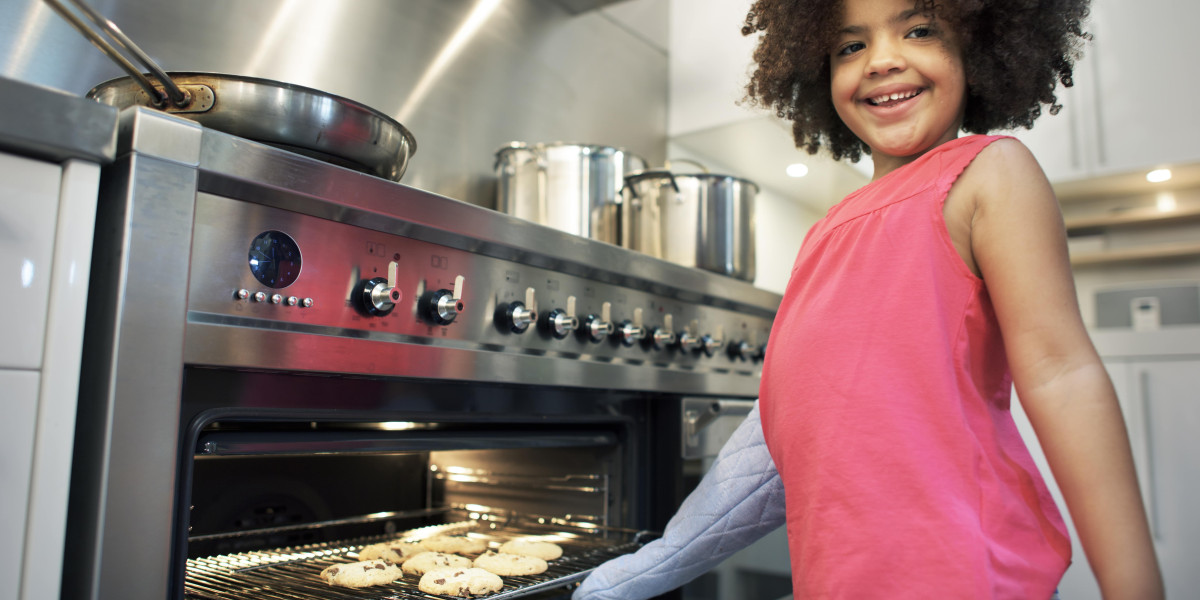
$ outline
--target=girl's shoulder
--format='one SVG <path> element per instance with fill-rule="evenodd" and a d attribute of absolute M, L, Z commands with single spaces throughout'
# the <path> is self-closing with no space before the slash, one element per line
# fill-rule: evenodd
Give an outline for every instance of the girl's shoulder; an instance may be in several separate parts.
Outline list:
<path fill-rule="evenodd" d="M 956 192 L 966 194 L 977 202 L 986 203 L 1016 193 L 1028 184 L 1033 184 L 1041 188 L 1046 181 L 1046 177 L 1035 156 L 1022 142 L 1015 138 L 1004 136 L 995 139 L 986 145 L 973 159 L 955 183 Z"/>

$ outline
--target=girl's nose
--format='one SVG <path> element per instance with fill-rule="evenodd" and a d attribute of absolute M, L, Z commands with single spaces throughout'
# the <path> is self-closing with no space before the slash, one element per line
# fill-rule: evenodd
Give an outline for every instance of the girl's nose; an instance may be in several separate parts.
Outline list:
<path fill-rule="evenodd" d="M 903 71 L 906 67 L 906 61 L 899 45 L 888 41 L 873 43 L 868 49 L 869 55 L 867 63 L 867 76 L 880 75 L 895 71 Z"/>

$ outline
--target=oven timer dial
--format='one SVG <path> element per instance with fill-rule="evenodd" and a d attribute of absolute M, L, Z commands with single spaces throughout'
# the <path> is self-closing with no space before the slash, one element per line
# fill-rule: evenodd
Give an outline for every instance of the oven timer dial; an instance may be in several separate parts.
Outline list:
<path fill-rule="evenodd" d="M 302 262 L 300 249 L 294 239 L 287 234 L 276 230 L 270 230 L 259 234 L 253 239 L 248 252 L 248 263 L 250 271 L 259 282 L 271 288 L 279 289 L 288 287 L 297 280 L 301 271 Z"/>

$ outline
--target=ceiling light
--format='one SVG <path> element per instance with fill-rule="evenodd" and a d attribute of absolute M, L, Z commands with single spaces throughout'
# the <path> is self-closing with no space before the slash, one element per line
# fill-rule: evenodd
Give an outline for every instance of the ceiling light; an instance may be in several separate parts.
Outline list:
<path fill-rule="evenodd" d="M 1157 169 L 1149 172 L 1146 176 L 1146 181 L 1153 183 L 1158 183 L 1167 181 L 1171 179 L 1172 175 L 1171 171 L 1168 169 Z"/>
<path fill-rule="evenodd" d="M 808 172 L 808 167 L 802 163 L 795 163 L 790 165 L 785 169 L 788 176 L 797 178 L 806 176 Z"/>

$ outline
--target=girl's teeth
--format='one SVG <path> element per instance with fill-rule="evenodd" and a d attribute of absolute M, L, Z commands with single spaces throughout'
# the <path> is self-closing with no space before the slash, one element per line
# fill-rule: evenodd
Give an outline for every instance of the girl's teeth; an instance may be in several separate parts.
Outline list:
<path fill-rule="evenodd" d="M 908 98 L 916 95 L 915 92 L 910 92 L 906 93 L 895 93 L 878 97 L 871 99 L 872 103 L 877 105 L 885 102 Z"/>

